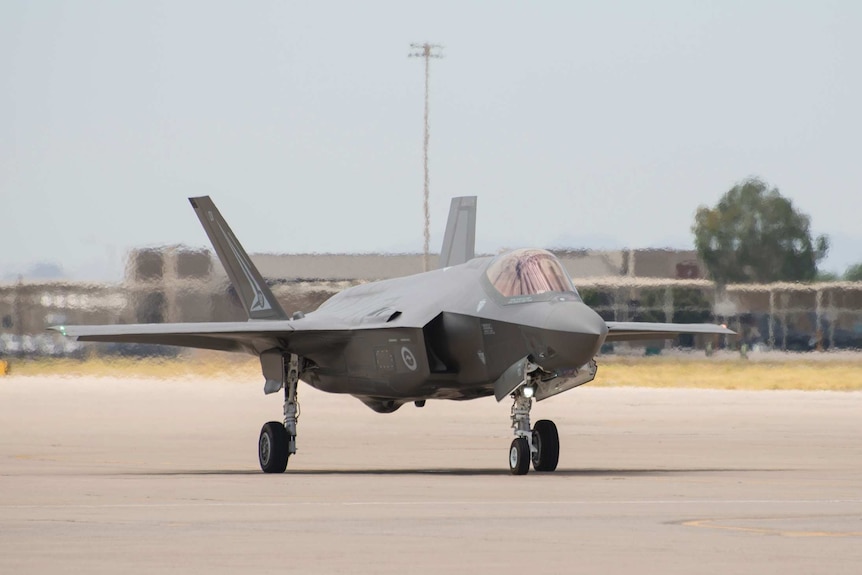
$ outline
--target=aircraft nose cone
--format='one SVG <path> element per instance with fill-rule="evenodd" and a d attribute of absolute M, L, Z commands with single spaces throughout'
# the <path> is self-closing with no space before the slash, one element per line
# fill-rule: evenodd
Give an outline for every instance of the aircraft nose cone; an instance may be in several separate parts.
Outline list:
<path fill-rule="evenodd" d="M 585 304 L 579 302 L 577 303 L 567 302 L 552 306 L 544 326 L 548 330 L 598 336 L 603 340 L 608 331 L 605 321 L 593 310 Z"/>
<path fill-rule="evenodd" d="M 555 302 L 550 308 L 541 331 L 541 345 L 534 345 L 534 357 L 544 368 L 573 368 L 578 367 L 589 361 L 597 353 L 603 342 L 608 331 L 605 321 L 587 305 L 579 302 Z"/>

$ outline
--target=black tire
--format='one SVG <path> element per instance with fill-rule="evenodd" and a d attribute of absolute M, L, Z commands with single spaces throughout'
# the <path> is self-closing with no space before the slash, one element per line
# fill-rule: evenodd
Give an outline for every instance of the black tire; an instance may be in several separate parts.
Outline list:
<path fill-rule="evenodd" d="M 532 460 L 533 466 L 536 471 L 547 472 L 553 471 L 557 468 L 559 457 L 559 435 L 555 424 L 549 420 L 541 420 L 535 423 L 533 431 L 533 443 L 537 450 L 532 456 Z"/>
<path fill-rule="evenodd" d="M 509 458 L 509 462 L 510 470 L 513 475 L 524 475 L 528 473 L 530 464 L 530 450 L 529 443 L 525 437 L 516 437 L 513 441 L 510 447 Z"/>
<path fill-rule="evenodd" d="M 289 437 L 285 428 L 281 422 L 272 421 L 267 423 L 262 427 L 259 438 L 258 451 L 260 467 L 266 473 L 283 473 L 286 469 L 289 455 L 288 448 Z"/>

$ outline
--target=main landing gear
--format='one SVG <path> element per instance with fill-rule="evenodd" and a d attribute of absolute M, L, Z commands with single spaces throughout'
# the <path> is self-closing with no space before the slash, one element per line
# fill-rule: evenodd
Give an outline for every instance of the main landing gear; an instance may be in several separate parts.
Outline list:
<path fill-rule="evenodd" d="M 521 475 L 528 473 L 531 461 L 535 471 L 554 471 L 557 467 L 559 456 L 559 438 L 556 426 L 551 420 L 539 420 L 531 430 L 530 423 L 530 415 L 535 387 L 528 379 L 526 384 L 520 387 L 512 394 L 513 402 L 511 413 L 512 427 L 516 436 L 511 444 L 509 452 L 509 467 L 512 474 Z"/>
<path fill-rule="evenodd" d="M 258 451 L 260 467 L 266 473 L 283 473 L 286 469 L 289 457 L 296 452 L 297 424 L 300 412 L 297 392 L 300 370 L 300 358 L 294 354 L 290 354 L 288 363 L 285 367 L 284 384 L 284 423 L 273 421 L 266 423 L 261 430 L 258 445 Z"/>

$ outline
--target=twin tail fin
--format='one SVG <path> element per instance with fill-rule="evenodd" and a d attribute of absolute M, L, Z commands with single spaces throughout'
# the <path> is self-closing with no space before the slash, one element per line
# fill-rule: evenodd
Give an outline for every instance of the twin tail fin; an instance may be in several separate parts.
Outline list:
<path fill-rule="evenodd" d="M 283 310 L 260 274 L 209 196 L 190 198 L 189 199 L 214 249 L 251 320 L 285 320 L 289 317 Z"/>
<path fill-rule="evenodd" d="M 477 196 L 452 197 L 439 263 L 439 267 L 443 268 L 465 263 L 475 257 L 476 214 Z"/>

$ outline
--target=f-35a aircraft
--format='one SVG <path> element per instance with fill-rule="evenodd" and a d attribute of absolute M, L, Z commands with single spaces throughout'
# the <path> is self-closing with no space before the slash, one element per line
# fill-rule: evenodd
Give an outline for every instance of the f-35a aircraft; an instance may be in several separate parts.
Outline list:
<path fill-rule="evenodd" d="M 476 197 L 453 198 L 438 269 L 410 276 L 354 286 L 335 295 L 313 312 L 287 315 L 209 197 L 189 199 L 247 312 L 248 322 L 225 322 L 52 327 L 81 341 L 147 343 L 255 354 L 260 360 L 267 395 L 284 389 L 284 420 L 265 423 L 259 436 L 258 455 L 263 472 L 284 473 L 289 457 L 296 452 L 299 380 L 325 392 L 351 394 L 378 413 L 390 413 L 411 402 L 422 408 L 429 399 L 469 400 L 493 395 L 498 402 L 511 397 L 511 423 L 515 437 L 509 449 L 509 469 L 515 475 L 527 474 L 531 463 L 536 471 L 554 471 L 558 465 L 559 437 L 555 423 L 545 419 L 530 425 L 532 402 L 544 400 L 593 380 L 598 370 L 594 357 L 605 341 L 669 338 L 681 333 L 730 334 L 734 332 L 718 325 L 607 322 L 583 302 L 559 260 L 543 249 L 519 249 L 491 257 L 474 257 Z"/>

